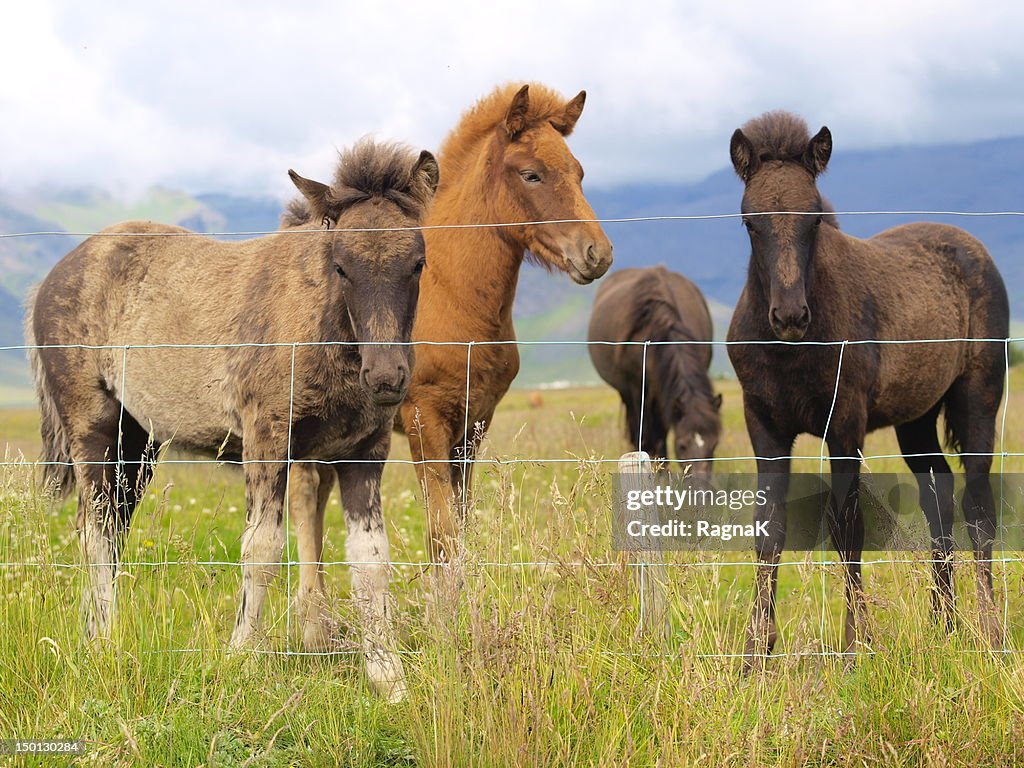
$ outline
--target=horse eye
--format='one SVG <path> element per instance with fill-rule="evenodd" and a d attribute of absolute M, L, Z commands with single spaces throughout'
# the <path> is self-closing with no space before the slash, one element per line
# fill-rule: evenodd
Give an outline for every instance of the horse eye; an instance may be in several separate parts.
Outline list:
<path fill-rule="evenodd" d="M 413 273 L 414 276 L 418 276 L 422 273 L 424 269 L 426 264 L 426 259 L 421 257 L 414 266 Z"/>
<path fill-rule="evenodd" d="M 344 270 L 341 266 L 336 264 L 335 266 L 335 270 L 340 277 L 343 278 L 347 278 L 347 276 Z"/>
<path fill-rule="evenodd" d="M 540 183 L 542 180 L 539 174 L 534 171 L 530 170 L 520 171 L 521 178 L 528 183 Z"/>
<path fill-rule="evenodd" d="M 814 226 L 817 227 L 822 223 L 823 217 L 820 215 L 818 215 L 814 222 Z"/>
<path fill-rule="evenodd" d="M 743 225 L 748 231 L 753 232 L 753 223 L 751 219 L 745 217 L 741 220 Z"/>

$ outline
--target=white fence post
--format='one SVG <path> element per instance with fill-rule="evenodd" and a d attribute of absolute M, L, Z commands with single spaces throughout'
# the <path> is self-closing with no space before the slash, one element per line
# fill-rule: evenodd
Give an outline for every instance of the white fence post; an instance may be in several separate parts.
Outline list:
<path fill-rule="evenodd" d="M 633 568 L 639 580 L 640 615 L 639 632 L 660 641 L 666 641 L 670 635 L 670 629 L 666 591 L 667 575 L 659 542 L 653 537 L 646 537 L 644 541 L 645 551 L 630 553 L 635 564 Z M 630 490 L 644 490 L 652 487 L 654 476 L 649 455 L 642 451 L 623 453 L 618 462 L 620 492 L 624 500 Z"/>

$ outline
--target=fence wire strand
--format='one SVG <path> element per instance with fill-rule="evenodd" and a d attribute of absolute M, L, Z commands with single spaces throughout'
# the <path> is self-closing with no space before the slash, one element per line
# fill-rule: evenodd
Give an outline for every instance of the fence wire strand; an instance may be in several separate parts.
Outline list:
<path fill-rule="evenodd" d="M 820 216 L 821 211 L 765 211 L 763 212 L 642 216 L 581 219 L 577 218 L 533 220 L 516 222 L 466 223 L 396 227 L 298 228 L 267 230 L 200 232 L 184 231 L 147 232 L 101 231 L 74 232 L 59 230 L 43 230 L 0 233 L 0 239 L 11 239 L 41 237 L 152 237 L 157 238 L 222 237 L 246 238 L 273 235 L 330 235 L 339 233 L 428 231 L 440 230 L 487 229 L 586 223 L 609 224 L 706 221 L 773 216 Z M 991 211 L 919 210 L 857 210 L 830 212 L 833 216 L 941 216 L 975 218 L 1006 217 L 1023 217 L 1024 212 L 1015 210 Z"/>

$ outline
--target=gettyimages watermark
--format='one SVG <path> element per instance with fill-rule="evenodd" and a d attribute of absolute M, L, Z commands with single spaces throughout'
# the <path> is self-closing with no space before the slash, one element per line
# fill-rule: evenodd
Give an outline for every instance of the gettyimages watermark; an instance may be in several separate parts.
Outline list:
<path fill-rule="evenodd" d="M 833 489 L 844 499 L 850 477 L 798 472 L 789 475 L 725 474 L 703 477 L 665 471 L 654 475 L 621 473 L 613 476 L 612 546 L 623 551 L 687 551 L 750 552 L 784 517 L 770 519 L 762 511 L 786 488 L 785 549 L 791 551 L 834 549 L 827 514 Z M 864 518 L 864 551 L 933 551 L 938 540 L 944 549 L 973 551 L 972 529 L 980 539 L 991 539 L 994 550 L 1024 550 L 1024 474 L 992 474 L 983 485 L 967 486 L 964 474 L 929 476 L 908 473 L 864 474 L 859 475 L 858 507 Z M 995 528 L 974 524 L 985 507 L 994 510 Z"/>

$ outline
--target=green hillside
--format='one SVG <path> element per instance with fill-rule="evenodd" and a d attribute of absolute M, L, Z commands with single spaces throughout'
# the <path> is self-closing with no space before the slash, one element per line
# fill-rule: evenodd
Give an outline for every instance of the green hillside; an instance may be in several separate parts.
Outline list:
<path fill-rule="evenodd" d="M 60 190 L 49 188 L 36 191 L 27 203 L 31 213 L 40 218 L 55 222 L 65 231 L 78 233 L 97 231 L 118 222 L 132 219 L 177 223 L 200 216 L 212 223 L 218 223 L 221 219 L 201 202 L 186 193 L 161 187 L 153 187 L 135 199 L 123 200 L 114 197 L 106 192 L 94 189 Z"/>

